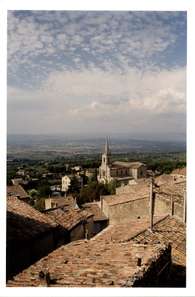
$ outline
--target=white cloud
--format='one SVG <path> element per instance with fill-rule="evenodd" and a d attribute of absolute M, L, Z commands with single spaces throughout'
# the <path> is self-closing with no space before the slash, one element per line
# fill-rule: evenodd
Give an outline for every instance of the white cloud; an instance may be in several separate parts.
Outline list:
<path fill-rule="evenodd" d="M 62 55 L 69 58 L 69 62 L 66 66 L 74 68 L 74 60 L 71 54 L 74 53 L 74 58 L 80 58 L 81 52 L 83 56 L 82 61 L 78 62 L 76 68 L 83 68 L 89 63 L 97 59 L 96 65 L 103 68 L 106 63 L 108 67 L 114 69 L 119 68 L 124 70 L 128 69 L 128 63 L 148 65 L 155 54 L 163 53 L 172 45 L 176 42 L 180 32 L 175 29 L 180 24 L 176 15 L 164 12 L 160 13 L 132 12 L 50 12 L 32 12 L 28 15 L 17 14 L 13 12 L 9 12 L 8 17 L 8 60 L 9 72 L 12 73 L 13 69 L 22 64 L 31 67 L 35 62 L 39 70 L 39 60 L 49 56 L 52 60 L 55 55 Z M 172 26 L 170 23 L 171 17 L 176 21 Z M 61 59 L 61 65 L 66 64 L 66 59 Z"/>
<path fill-rule="evenodd" d="M 151 122 L 153 117 L 159 115 L 162 123 L 164 116 L 164 129 L 167 130 L 167 113 L 178 121 L 177 114 L 182 114 L 185 119 L 186 92 L 185 85 L 185 68 L 171 70 L 163 70 L 156 72 L 150 72 L 140 73 L 137 69 L 131 70 L 125 75 L 118 73 L 111 73 L 93 69 L 93 71 L 85 70 L 87 71 L 56 72 L 50 75 L 39 90 L 25 91 L 12 88 L 8 88 L 8 117 L 10 124 L 17 126 L 19 121 L 23 122 L 23 114 L 28 117 L 34 119 L 40 123 L 40 129 L 45 121 L 45 127 L 49 131 L 55 127 L 55 131 L 60 130 L 63 125 L 72 129 L 79 123 L 82 122 L 79 127 L 86 127 L 90 124 L 90 130 L 102 121 L 107 125 L 106 120 L 116 125 L 116 121 L 120 120 L 119 124 L 124 125 L 124 129 L 130 126 L 132 128 L 137 125 L 132 123 L 132 119 L 138 119 L 139 123 L 144 122 L 145 128 L 147 127 L 147 121 Z M 33 122 L 29 124 L 33 130 Z M 185 126 L 184 119 L 182 124 Z M 175 122 L 173 127 L 177 126 Z"/>

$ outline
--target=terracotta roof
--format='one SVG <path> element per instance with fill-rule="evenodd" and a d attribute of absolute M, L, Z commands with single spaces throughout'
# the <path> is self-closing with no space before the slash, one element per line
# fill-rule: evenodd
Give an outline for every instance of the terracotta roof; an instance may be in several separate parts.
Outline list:
<path fill-rule="evenodd" d="M 60 209 L 48 210 L 45 213 L 45 214 L 54 221 L 68 230 L 70 230 L 76 226 L 76 225 L 90 217 L 94 215 L 93 214 L 87 211 L 79 209 L 69 209 L 67 210 L 62 208 L 58 208 Z"/>
<path fill-rule="evenodd" d="M 150 244 L 154 244 L 157 242 L 170 242 L 172 245 L 172 258 L 173 262 L 179 265 L 185 266 L 186 264 L 186 225 L 181 222 L 177 220 L 173 217 L 167 216 L 165 219 L 161 220 L 154 225 L 154 227 L 153 232 L 148 231 L 148 230 L 141 233 L 133 239 L 137 242 L 141 243 L 146 242 Z"/>
<path fill-rule="evenodd" d="M 61 206 L 68 208 L 68 209 L 75 208 L 76 204 L 75 199 L 71 196 L 70 195 L 66 197 L 58 196 L 60 197 L 51 197 L 47 199 L 51 199 L 51 202 L 57 203 L 58 206 L 56 207 L 63 207 Z"/>
<path fill-rule="evenodd" d="M 20 199 L 24 199 L 29 197 L 29 196 L 26 191 L 25 191 L 21 185 L 10 185 L 12 186 L 7 186 L 7 196 L 14 196 L 19 198 Z"/>
<path fill-rule="evenodd" d="M 161 185 L 157 192 L 158 193 L 162 195 L 164 195 L 165 198 L 170 199 L 172 195 L 173 199 L 173 201 L 181 203 L 183 203 L 184 191 L 186 188 L 186 182 L 184 181 L 182 182 L 172 183 L 168 183 Z"/>
<path fill-rule="evenodd" d="M 112 195 L 102 196 L 105 201 L 110 205 L 113 205 L 127 202 L 135 200 L 149 197 L 149 184 L 145 183 L 141 184 L 135 184 L 128 186 L 128 192 L 123 193 L 119 194 Z"/>
<path fill-rule="evenodd" d="M 82 209 L 83 207 L 84 209 L 89 211 L 90 212 L 94 215 L 93 219 L 96 220 L 104 220 L 108 219 L 105 215 L 101 213 L 101 210 L 97 202 L 92 202 L 90 203 L 86 203 L 82 205 Z"/>
<path fill-rule="evenodd" d="M 173 183 L 174 181 L 174 177 L 169 174 L 163 174 L 155 178 L 155 183 L 159 186 L 160 186 L 167 183 Z"/>
<path fill-rule="evenodd" d="M 104 241 L 80 240 L 61 247 L 40 260 L 21 273 L 14 277 L 14 279 L 8 282 L 8 286 L 47 286 L 46 279 L 46 273 L 49 274 L 49 285 L 57 287 L 61 286 L 66 287 L 106 287 L 110 286 L 115 287 L 128 286 L 132 286 L 135 280 L 135 277 L 139 275 L 140 279 L 148 270 L 153 262 L 157 261 L 167 248 L 164 244 L 141 245 L 130 242 L 116 243 Z M 142 258 L 142 265 L 137 267 L 137 260 L 135 255 L 141 254 Z"/>
<path fill-rule="evenodd" d="M 58 226 L 55 222 L 45 215 L 31 207 L 31 206 L 15 197 L 8 197 L 7 200 L 7 239 L 10 240 L 14 239 L 17 240 L 26 240 L 38 235 L 39 234 L 47 231 L 52 228 Z"/>
<path fill-rule="evenodd" d="M 182 168 L 178 168 L 174 170 L 173 170 L 171 174 L 176 175 L 174 174 L 178 175 L 181 175 L 186 176 L 186 167 Z"/>
<path fill-rule="evenodd" d="M 140 219 L 135 219 L 129 220 L 129 222 L 128 223 L 120 224 L 110 225 L 101 232 L 91 239 L 92 240 L 107 240 L 115 242 L 119 242 L 128 240 L 133 237 L 135 236 L 144 230 L 146 230 L 149 228 L 150 222 L 148 218 L 144 219 Z M 160 220 L 166 216 L 154 216 L 154 223 L 158 222 Z"/>

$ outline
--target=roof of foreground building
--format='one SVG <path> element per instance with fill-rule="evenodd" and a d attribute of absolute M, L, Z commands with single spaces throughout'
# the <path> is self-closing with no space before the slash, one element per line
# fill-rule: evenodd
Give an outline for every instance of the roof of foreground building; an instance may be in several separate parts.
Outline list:
<path fill-rule="evenodd" d="M 104 241 L 81 240 L 66 245 L 59 248 L 37 262 L 21 273 L 14 277 L 14 279 L 8 282 L 8 286 L 44 286 L 85 287 L 133 286 L 136 276 L 142 278 L 148 270 L 153 262 L 156 262 L 159 257 L 167 250 L 167 246 L 163 244 L 150 245 L 148 244 L 147 246 L 138 244 L 132 242 L 116 243 Z M 135 256 L 140 254 L 142 255 L 142 265 L 138 266 L 136 257 Z M 47 274 L 48 278 L 43 278 Z"/>
<path fill-rule="evenodd" d="M 55 222 L 44 214 L 35 209 L 26 203 L 22 201 L 15 197 L 8 197 L 7 200 L 7 240 L 28 240 L 32 238 L 57 226 Z"/>

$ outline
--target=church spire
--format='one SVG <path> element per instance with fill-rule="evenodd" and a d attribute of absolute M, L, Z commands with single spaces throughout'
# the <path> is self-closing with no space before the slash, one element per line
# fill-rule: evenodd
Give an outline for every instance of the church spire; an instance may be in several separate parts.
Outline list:
<path fill-rule="evenodd" d="M 108 139 L 108 137 L 106 137 L 105 148 L 105 154 L 108 155 L 110 154 L 109 144 Z"/>

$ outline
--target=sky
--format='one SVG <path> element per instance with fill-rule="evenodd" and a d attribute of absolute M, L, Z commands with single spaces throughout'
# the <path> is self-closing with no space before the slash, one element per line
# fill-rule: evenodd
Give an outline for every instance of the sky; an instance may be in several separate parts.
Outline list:
<path fill-rule="evenodd" d="M 136 138 L 167 140 L 185 140 L 186 134 L 186 33 L 187 19 L 186 12 L 142 11 L 44 11 L 8 11 L 8 119 L 7 128 L 8 134 L 53 134 L 103 136 L 108 135 L 125 135 Z"/>

